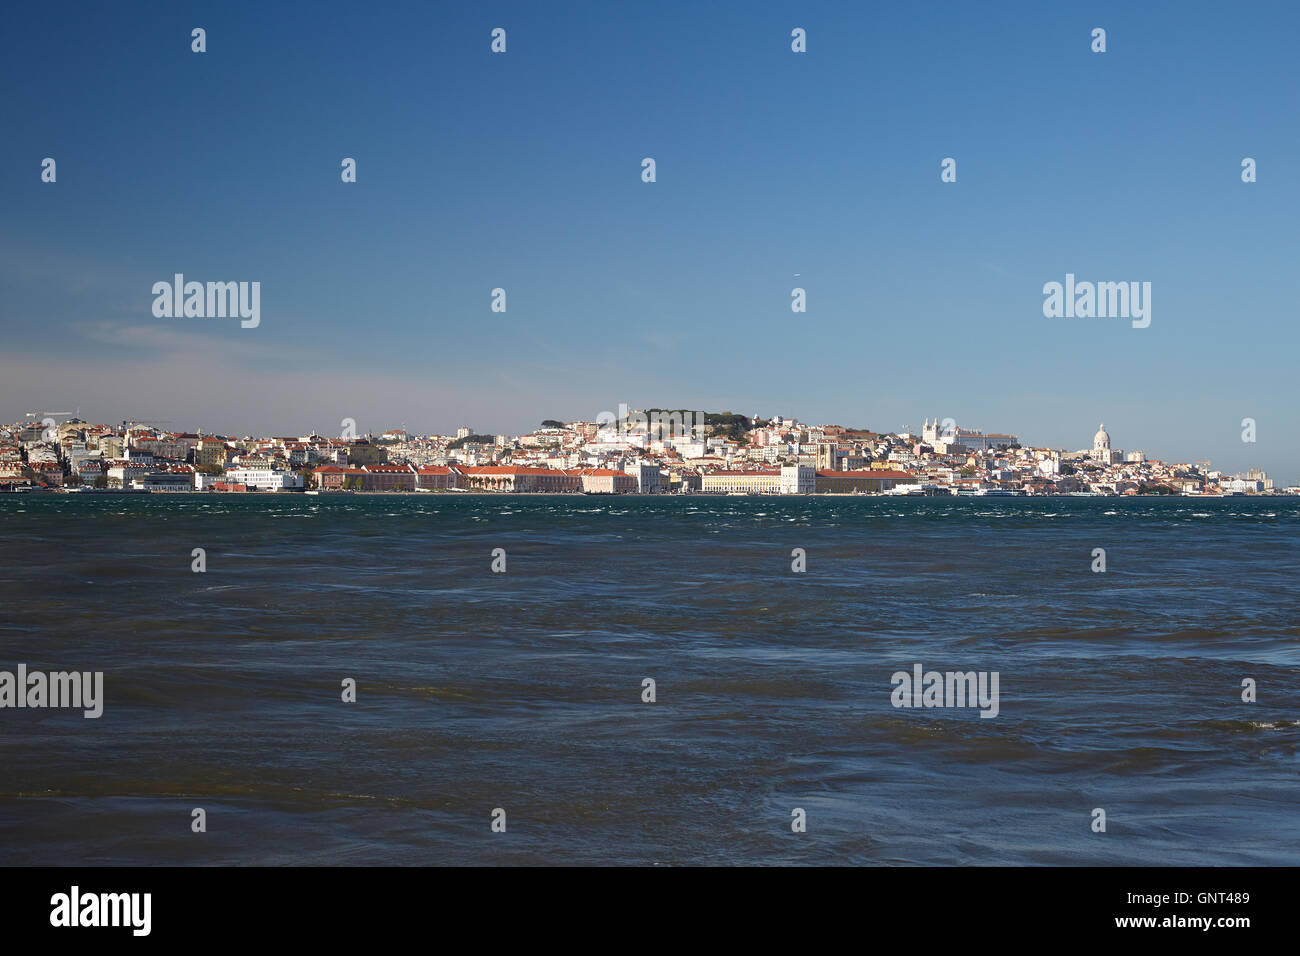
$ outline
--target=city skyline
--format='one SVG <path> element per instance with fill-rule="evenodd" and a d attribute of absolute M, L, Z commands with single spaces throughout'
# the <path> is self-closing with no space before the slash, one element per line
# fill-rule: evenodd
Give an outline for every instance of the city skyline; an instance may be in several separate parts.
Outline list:
<path fill-rule="evenodd" d="M 440 430 L 470 419 L 504 432 L 520 431 L 542 417 L 579 418 L 621 400 L 768 414 L 797 407 L 811 419 L 894 429 L 924 413 L 1019 430 L 1029 440 L 1054 444 L 1107 420 L 1165 457 L 1300 477 L 1300 456 L 1281 412 L 1300 398 L 1288 365 L 1294 285 L 1288 213 L 1297 201 L 1296 132 L 1275 119 L 1290 109 L 1291 43 L 1300 12 L 1279 3 L 1235 19 L 1206 4 L 945 10 L 931 20 L 900 9 L 700 10 L 680 4 L 650 12 L 581 5 L 548 12 L 508 3 L 486 13 L 396 4 L 381 21 L 322 4 L 307 29 L 292 11 L 238 4 L 168 10 L 135 24 L 98 9 L 52 31 L 39 10 L 14 11 L 1 75 L 7 85 L 0 227 L 0 406 L 6 418 L 70 402 L 105 418 L 174 418 L 234 431 L 328 429 L 342 419 Z M 260 282 L 260 322 L 154 315 L 155 285 L 181 273 L 200 282 Z M 1112 318 L 1046 317 L 1043 288 L 1066 279 L 1147 284 L 1145 328 Z M 490 51 L 495 27 L 509 31 L 507 52 Z M 807 31 L 807 52 L 791 51 L 794 27 Z M 806 290 L 806 313 L 791 313 L 793 289 Z M 206 52 L 190 50 L 194 27 L 206 29 Z M 57 181 L 42 182 L 43 159 L 57 159 Z M 1244 418 L 1257 422 L 1257 442 L 1241 442 Z M 494 289 L 508 292 L 508 311 L 492 312 Z M 1107 30 L 1106 52 L 1091 50 L 1095 28 Z M 644 158 L 656 159 L 656 181 L 642 181 Z M 346 158 L 356 160 L 356 182 L 340 179 Z M 1257 181 L 1242 181 L 1245 158 L 1257 164 Z"/>
<path fill-rule="evenodd" d="M 1034 445 L 1011 433 L 961 427 L 953 418 L 925 420 L 920 430 L 879 431 L 805 422 L 789 416 L 762 417 L 655 408 L 631 409 L 621 403 L 617 412 L 602 411 L 594 420 L 545 420 L 527 433 L 493 434 L 462 424 L 452 433 L 429 435 L 391 427 L 376 435 L 345 419 L 338 438 L 317 433 L 228 435 L 161 421 L 88 422 L 75 415 L 26 413 L 24 420 L 0 429 L 0 490 L 73 489 L 246 492 L 251 491 L 465 491 L 635 493 L 1001 495 L 1197 495 L 1298 493 L 1300 486 L 1284 488 L 1257 466 L 1232 476 L 1211 463 L 1166 461 L 1142 448 L 1120 449 L 1102 423 L 1085 449 Z"/>
<path fill-rule="evenodd" d="M 414 437 L 455 436 L 459 429 L 469 427 L 474 433 L 516 438 L 539 430 L 545 420 L 561 421 L 567 424 L 599 421 L 601 415 L 614 415 L 608 411 L 576 416 L 544 416 L 518 429 L 501 429 L 482 425 L 472 413 L 454 425 L 433 429 L 419 428 L 417 424 L 389 416 L 370 423 L 346 416 L 335 429 L 317 427 L 273 429 L 265 426 L 246 429 L 227 429 L 196 422 L 153 419 L 129 415 L 95 416 L 79 406 L 72 412 L 52 413 L 31 409 L 18 416 L 0 408 L 0 428 L 40 420 L 44 416 L 52 414 L 57 425 L 74 417 L 88 423 L 118 427 L 128 422 L 170 433 L 199 433 L 237 438 L 294 437 L 316 435 L 326 438 L 338 437 L 349 431 L 356 436 L 381 436 L 396 429 L 402 429 Z M 889 435 L 909 434 L 920 440 L 923 428 L 913 422 L 887 428 L 878 423 L 849 420 L 818 421 L 785 411 L 764 414 L 735 409 L 699 409 L 700 414 L 731 413 L 768 422 L 777 417 L 818 428 L 837 426 L 850 429 L 865 429 Z M 1143 441 L 1140 437 L 1124 438 L 1127 430 L 1121 430 L 1119 439 L 1111 436 L 1120 451 L 1143 451 L 1149 459 L 1194 464 L 1209 462 L 1225 472 L 1256 469 L 1271 473 L 1268 468 L 1251 461 L 1240 468 L 1218 467 L 1213 458 L 1162 454 L 1156 441 Z M 1070 453 L 1090 450 L 1092 429 L 1086 440 L 1076 443 L 1035 440 L 1014 427 L 1012 433 L 1023 447 L 1051 449 Z M 966 432 L 994 433 L 987 423 L 969 422 L 950 416 L 934 415 L 933 420 L 936 425 L 943 422 Z M 679 409 L 688 407 L 681 403 L 651 403 L 635 407 L 620 402 L 621 407 L 640 412 L 650 409 Z M 1112 429 L 1104 423 L 1099 423 L 1107 432 Z M 1288 475 L 1285 484 L 1293 483 Z"/>

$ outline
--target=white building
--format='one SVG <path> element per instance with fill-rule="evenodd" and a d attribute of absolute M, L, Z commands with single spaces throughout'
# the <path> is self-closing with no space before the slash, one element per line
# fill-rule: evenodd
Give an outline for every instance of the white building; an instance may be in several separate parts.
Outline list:
<path fill-rule="evenodd" d="M 1235 477 L 1221 482 L 1220 486 L 1223 491 L 1231 493 L 1260 493 L 1265 490 L 1263 481 Z"/>
<path fill-rule="evenodd" d="M 276 470 L 268 467 L 239 467 L 226 471 L 227 482 L 243 484 L 251 489 L 276 491 L 303 489 L 303 480 L 300 474 L 293 472 Z"/>
<path fill-rule="evenodd" d="M 808 463 L 781 467 L 779 490 L 781 494 L 811 494 L 815 493 L 816 475 L 816 469 Z"/>
<path fill-rule="evenodd" d="M 659 493 L 661 489 L 661 473 L 658 465 L 648 461 L 634 461 L 626 466 L 625 472 L 635 478 L 637 483 L 637 492 L 643 494 Z"/>
<path fill-rule="evenodd" d="M 674 441 L 666 442 L 665 444 L 675 449 L 682 459 L 687 459 L 703 457 L 707 452 L 706 444 L 703 442 L 693 441 Z"/>
<path fill-rule="evenodd" d="M 186 492 L 194 490 L 193 473 L 187 470 L 183 469 L 176 471 L 155 471 L 132 481 L 131 485 L 135 488 L 163 492 Z"/>
<path fill-rule="evenodd" d="M 152 470 L 152 466 L 137 462 L 129 462 L 125 460 L 116 460 L 111 463 L 106 471 L 109 487 L 118 488 L 129 488 L 135 480 L 142 479 Z"/>
<path fill-rule="evenodd" d="M 977 451 L 994 450 L 1002 446 L 1008 447 L 1019 444 L 1018 436 L 1002 433 L 986 433 L 976 430 L 968 430 L 957 427 L 951 419 L 945 420 L 948 424 L 943 427 L 937 418 L 932 424 L 928 419 L 923 422 L 922 439 L 924 443 L 932 446 L 938 454 L 948 454 L 956 445 L 967 451 Z"/>
<path fill-rule="evenodd" d="M 1110 435 L 1106 432 L 1104 423 L 1099 426 L 1099 431 L 1095 434 L 1092 449 L 1090 456 L 1093 461 L 1106 465 L 1114 464 L 1122 460 L 1122 452 L 1111 448 Z"/>
<path fill-rule="evenodd" d="M 1266 473 L 1259 469 L 1249 469 L 1243 477 L 1248 481 L 1257 481 L 1261 483 L 1261 490 L 1267 492 L 1271 492 L 1275 489 L 1273 479 L 1269 478 Z"/>

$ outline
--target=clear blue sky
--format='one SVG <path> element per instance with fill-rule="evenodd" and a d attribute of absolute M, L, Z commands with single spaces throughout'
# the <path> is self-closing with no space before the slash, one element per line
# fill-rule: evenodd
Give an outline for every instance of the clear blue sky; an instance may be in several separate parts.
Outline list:
<path fill-rule="evenodd" d="M 591 418 L 621 402 L 738 411 L 892 430 L 936 416 L 1058 447 L 1083 448 L 1103 420 L 1118 447 L 1238 469 L 1260 464 L 1285 482 L 1298 478 L 1296 217 L 1300 161 L 1297 4 L 1100 3 L 478 4 L 227 3 L 24 4 L 5 13 L 0 77 L 0 419 L 80 407 L 84 417 L 159 419 L 220 432 L 335 433 L 346 416 L 371 429 L 520 431 L 546 418 Z M 261 327 L 242 330 L 234 320 L 154 318 L 151 286 L 178 271 L 189 279 L 261 281 Z M 1042 286 L 1070 272 L 1085 280 L 1152 282 L 1152 325 L 1140 330 L 1119 319 L 1045 319 Z M 358 183 L 339 181 L 343 156 L 358 160 Z M 490 53 L 490 30 L 507 29 L 508 53 Z M 790 52 L 791 28 L 807 29 L 808 53 Z M 507 289 L 508 312 L 490 312 L 490 289 Z M 807 289 L 808 313 L 790 312 L 793 286 Z M 1258 443 L 1240 442 L 1242 418 L 1258 420 Z M 958 160 L 958 182 L 940 183 L 942 158 Z M 40 161 L 56 158 L 58 182 L 40 183 Z M 191 28 L 206 28 L 208 52 L 191 53 Z M 1092 28 L 1107 29 L 1107 53 L 1090 52 Z M 659 181 L 642 183 L 640 161 L 655 157 Z M 1245 156 L 1258 161 L 1258 183 L 1240 181 Z"/>

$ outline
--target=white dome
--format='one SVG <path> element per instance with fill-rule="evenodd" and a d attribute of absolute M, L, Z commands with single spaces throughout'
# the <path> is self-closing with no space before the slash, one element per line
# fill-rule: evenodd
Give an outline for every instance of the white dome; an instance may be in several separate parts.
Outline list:
<path fill-rule="evenodd" d="M 1099 430 L 1094 437 L 1094 448 L 1109 447 L 1110 441 L 1110 437 L 1106 431 L 1104 423 L 1100 425 Z"/>

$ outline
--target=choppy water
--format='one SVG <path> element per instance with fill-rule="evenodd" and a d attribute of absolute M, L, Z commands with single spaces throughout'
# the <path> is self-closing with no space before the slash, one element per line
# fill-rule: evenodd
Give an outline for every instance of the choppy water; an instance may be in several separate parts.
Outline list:
<path fill-rule="evenodd" d="M 68 711 L 0 709 L 0 864 L 55 863 L 933 863 L 1300 864 L 1300 622 L 1300 499 L 848 499 L 417 496 L 0 496 L 0 669 L 104 670 L 106 709 L 98 721 Z M 1000 672 L 1000 715 L 981 720 L 975 710 L 893 708 L 891 674 L 917 663 L 928 669 Z M 208 833 L 190 832 L 191 808 L 207 810 Z M 340 681 L 357 680 L 358 702 L 341 703 Z M 807 833 L 790 832 L 793 807 L 807 810 Z M 1240 701 L 1244 677 L 1258 681 L 1258 703 Z M 507 573 L 491 573 L 492 548 L 507 550 Z M 192 548 L 206 549 L 207 573 L 191 572 Z M 794 547 L 807 550 L 807 572 L 790 572 Z M 507 810 L 507 833 L 490 832 L 495 807 Z M 1107 810 L 1107 833 L 1090 832 L 1095 807 Z M 657 681 L 657 702 L 641 702 L 642 678 Z M 1107 573 L 1091 572 L 1093 548 L 1106 549 Z"/>

